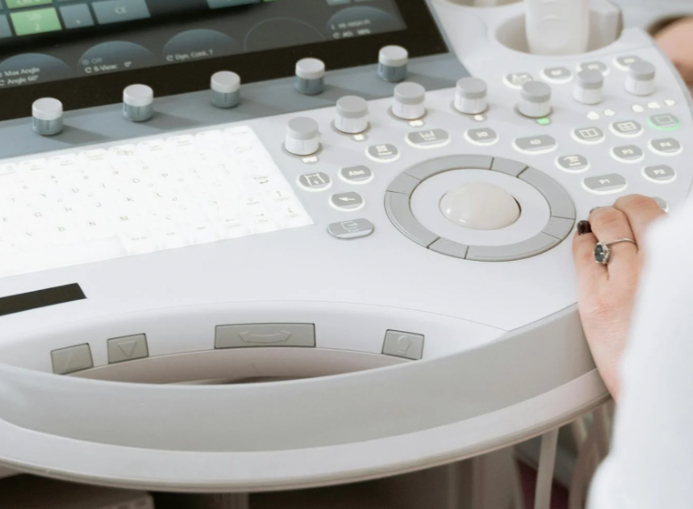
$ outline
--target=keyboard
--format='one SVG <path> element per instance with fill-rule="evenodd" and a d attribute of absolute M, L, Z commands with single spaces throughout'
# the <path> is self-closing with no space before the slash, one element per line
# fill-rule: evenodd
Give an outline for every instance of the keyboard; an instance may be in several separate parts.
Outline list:
<path fill-rule="evenodd" d="M 91 146 L 88 150 L 69 150 L 43 154 L 39 157 L 0 160 L 0 277 L 202 244 L 309 225 L 313 222 L 279 169 L 252 129 L 246 126 L 225 126 L 170 136 L 148 137 L 121 143 Z"/>

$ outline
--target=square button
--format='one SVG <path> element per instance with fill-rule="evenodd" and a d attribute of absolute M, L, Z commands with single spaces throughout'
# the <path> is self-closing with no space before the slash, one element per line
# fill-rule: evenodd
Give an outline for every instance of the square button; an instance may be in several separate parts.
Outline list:
<path fill-rule="evenodd" d="M 10 14 L 15 31 L 18 36 L 44 33 L 61 30 L 62 28 L 55 8 L 40 9 L 16 12 Z"/>
<path fill-rule="evenodd" d="M 83 344 L 57 350 L 51 352 L 53 372 L 60 375 L 64 375 L 92 368 L 93 366 L 93 361 L 89 344 Z"/>
<path fill-rule="evenodd" d="M 67 29 L 71 29 L 92 26 L 94 25 L 94 21 L 87 5 L 85 4 L 77 4 L 60 7 L 60 11 L 64 24 Z"/>
<path fill-rule="evenodd" d="M 404 358 L 414 360 L 419 360 L 422 358 L 425 338 L 423 335 L 400 331 L 388 330 L 385 337 L 382 353 L 386 355 Z"/>
<path fill-rule="evenodd" d="M 130 336 L 115 338 L 108 340 L 108 358 L 109 364 L 135 360 L 145 358 L 149 356 L 147 340 L 145 334 L 139 334 Z"/>
<path fill-rule="evenodd" d="M 6 15 L 0 15 L 0 38 L 4 38 L 11 37 L 12 33 L 9 22 Z"/>

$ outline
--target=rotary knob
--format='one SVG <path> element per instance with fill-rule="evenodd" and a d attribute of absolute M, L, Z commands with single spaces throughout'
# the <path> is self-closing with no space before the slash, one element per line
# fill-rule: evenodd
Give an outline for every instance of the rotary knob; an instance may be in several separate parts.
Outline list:
<path fill-rule="evenodd" d="M 316 95 L 324 92 L 324 81 L 326 69 L 324 62 L 315 58 L 306 58 L 297 62 L 295 71 L 296 73 L 296 79 L 295 88 L 301 93 L 307 95 Z"/>
<path fill-rule="evenodd" d="M 397 117 L 404 120 L 416 120 L 422 118 L 426 113 L 425 99 L 426 91 L 424 87 L 416 83 L 406 82 L 396 86 L 394 92 L 394 100 L 392 108 L 392 113 Z"/>
<path fill-rule="evenodd" d="M 44 136 L 52 136 L 60 133 L 63 129 L 63 106 L 61 101 L 53 98 L 42 98 L 35 101 L 32 105 L 32 126 L 34 131 L 38 134 Z"/>
<path fill-rule="evenodd" d="M 148 86 L 140 84 L 135 84 L 125 88 L 123 94 L 123 114 L 126 119 L 135 122 L 143 122 L 152 118 L 154 113 L 153 105 L 154 97 L 153 89 Z"/>
<path fill-rule="evenodd" d="M 518 111 L 524 116 L 532 118 L 539 118 L 547 116 L 551 113 L 551 87 L 545 83 L 537 81 L 532 81 L 524 84 L 521 91 L 521 100 L 518 106 Z"/>
<path fill-rule="evenodd" d="M 339 99 L 336 104 L 336 116 L 334 125 L 337 130 L 347 134 L 358 134 L 363 132 L 368 129 L 368 104 L 366 100 L 360 97 L 354 96 L 346 96 Z"/>
<path fill-rule="evenodd" d="M 211 101 L 214 106 L 225 109 L 237 107 L 240 103 L 240 93 L 241 79 L 239 75 L 233 72 L 227 71 L 222 71 L 214 74 L 211 78 Z"/>
<path fill-rule="evenodd" d="M 656 69 L 654 65 L 648 62 L 641 61 L 632 64 L 629 68 L 629 72 L 626 81 L 626 90 L 632 94 L 640 96 L 646 96 L 654 93 L 656 86 L 655 80 L 656 74 Z"/>
<path fill-rule="evenodd" d="M 594 70 L 585 70 L 578 73 L 577 78 L 577 82 L 574 91 L 573 96 L 575 100 L 581 103 L 591 105 L 598 104 L 602 102 L 604 94 L 604 76 L 600 71 Z"/>
<path fill-rule="evenodd" d="M 379 56 L 379 60 L 378 73 L 379 77 L 385 81 L 395 83 L 401 82 L 405 80 L 407 76 L 409 55 L 407 50 L 400 46 L 391 45 L 383 47 L 380 51 Z"/>
<path fill-rule="evenodd" d="M 285 138 L 285 149 L 290 153 L 297 156 L 308 156 L 317 152 L 320 148 L 320 135 L 318 123 L 313 119 L 306 117 L 298 117 L 291 120 L 288 125 Z"/>
<path fill-rule="evenodd" d="M 475 78 L 468 77 L 462 79 L 457 82 L 455 101 L 455 108 L 462 113 L 467 114 L 474 115 L 482 113 L 487 110 L 488 106 L 487 97 L 487 85 L 483 80 Z"/>

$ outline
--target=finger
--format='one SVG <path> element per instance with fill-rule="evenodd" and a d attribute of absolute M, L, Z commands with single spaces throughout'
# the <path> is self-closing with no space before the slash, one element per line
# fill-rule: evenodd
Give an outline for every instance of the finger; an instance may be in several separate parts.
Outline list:
<path fill-rule="evenodd" d="M 594 250 L 598 241 L 595 235 L 590 232 L 581 235 L 577 232 L 573 239 L 573 252 L 578 279 L 579 293 L 582 295 L 596 295 L 598 286 L 608 278 L 608 274 L 607 267 L 596 262 L 594 254 Z"/>
<path fill-rule="evenodd" d="M 618 199 L 615 203 L 614 208 L 623 212 L 627 217 L 634 235 L 634 239 L 639 246 L 643 246 L 645 241 L 644 237 L 648 228 L 652 222 L 666 215 L 654 199 L 640 195 L 629 195 Z"/>
<path fill-rule="evenodd" d="M 608 244 L 620 239 L 628 238 L 632 239 L 634 235 L 627 217 L 622 211 L 612 207 L 600 207 L 591 212 L 589 220 L 594 234 L 599 241 Z M 630 242 L 622 242 L 610 246 L 611 253 L 611 257 L 607 268 L 610 275 L 619 273 L 626 276 L 633 270 L 633 265 L 638 259 L 638 250 L 636 245 Z"/>

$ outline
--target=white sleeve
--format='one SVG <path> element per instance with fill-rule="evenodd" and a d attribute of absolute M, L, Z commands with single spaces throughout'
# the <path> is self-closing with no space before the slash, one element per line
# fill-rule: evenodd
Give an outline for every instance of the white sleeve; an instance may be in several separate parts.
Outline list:
<path fill-rule="evenodd" d="M 617 412 L 612 453 L 600 469 L 592 486 L 589 509 L 689 509 L 693 507 L 693 204 L 689 204 L 678 214 L 655 226 L 647 241 L 648 262 L 644 273 L 632 332 L 622 368 L 621 398 Z"/>

